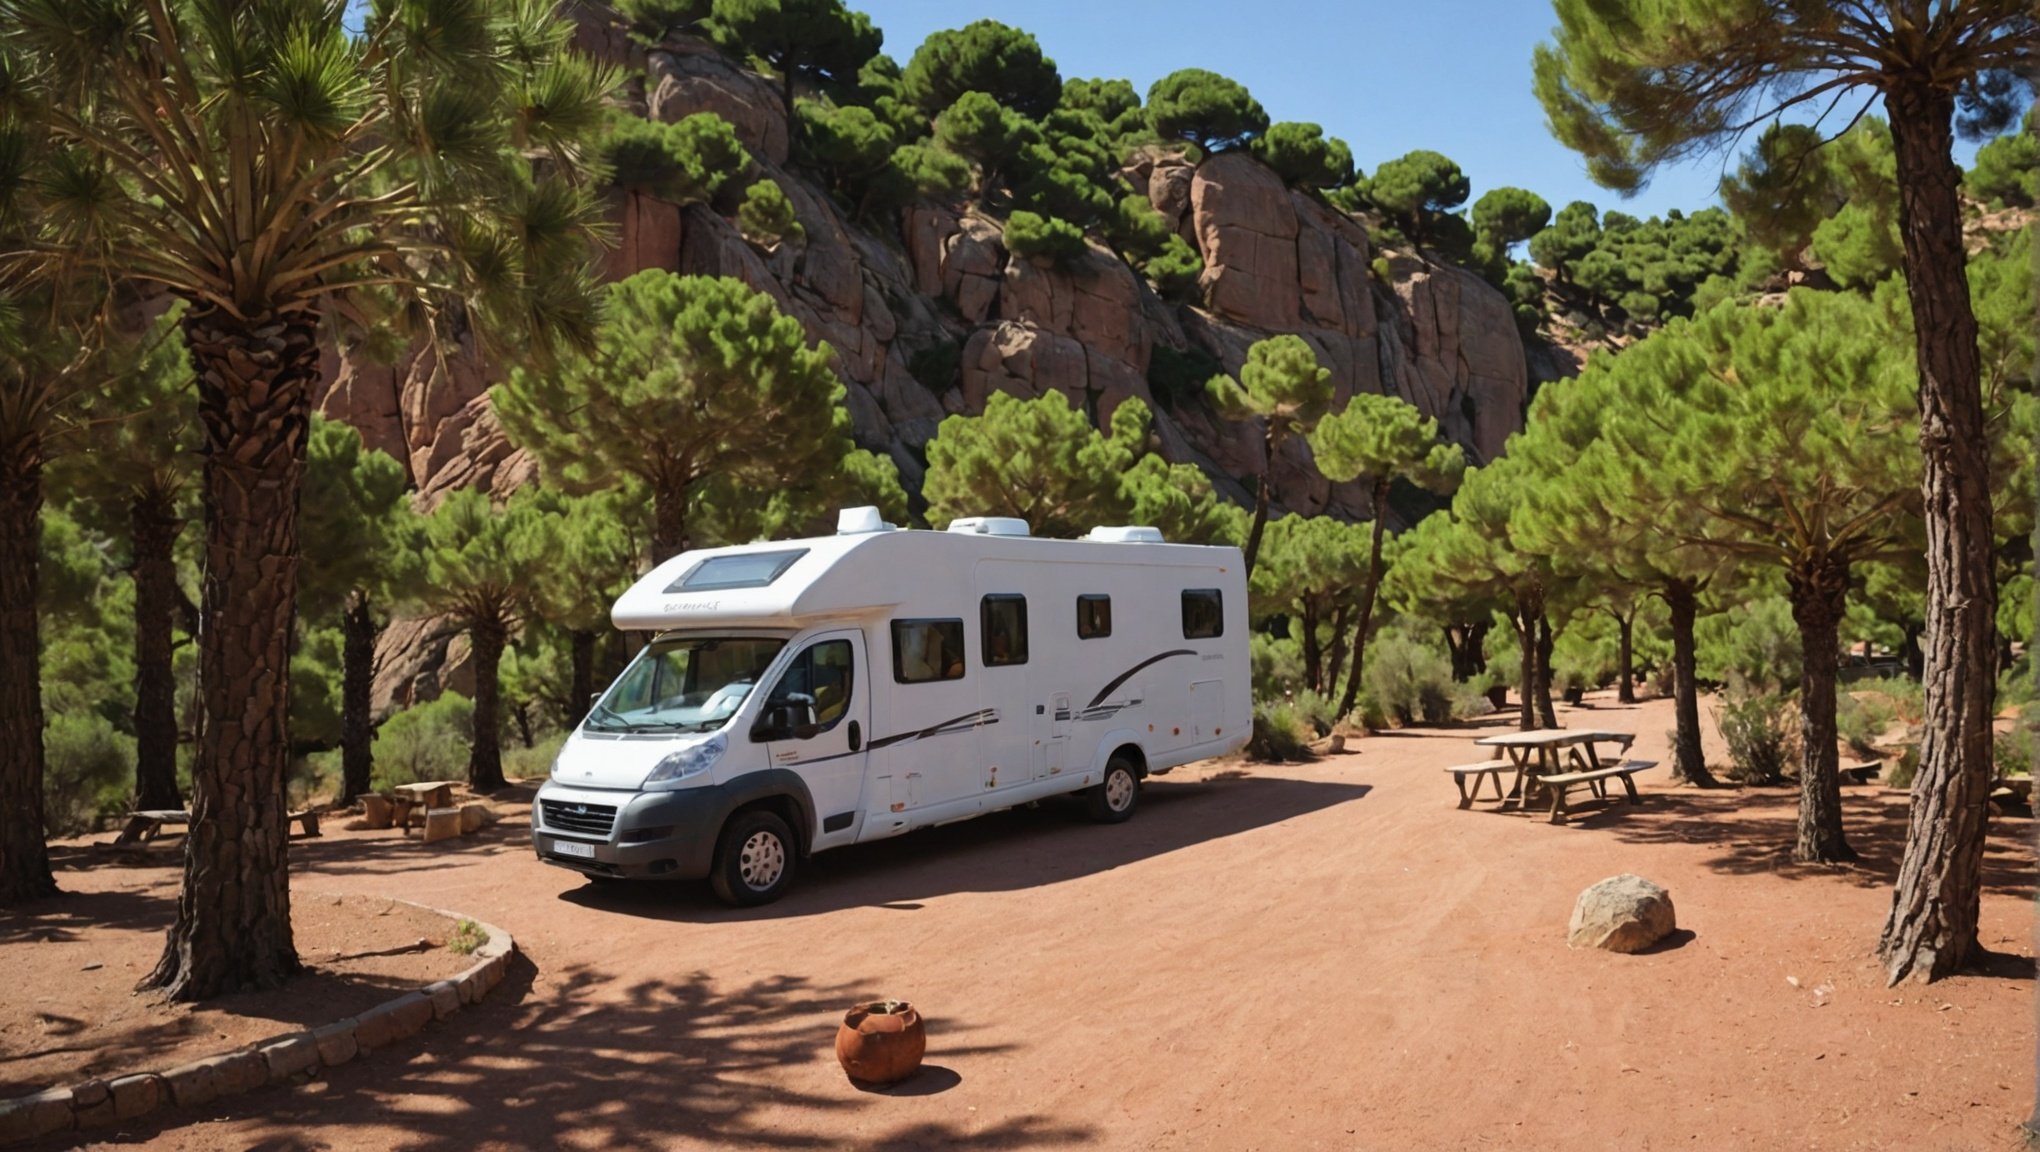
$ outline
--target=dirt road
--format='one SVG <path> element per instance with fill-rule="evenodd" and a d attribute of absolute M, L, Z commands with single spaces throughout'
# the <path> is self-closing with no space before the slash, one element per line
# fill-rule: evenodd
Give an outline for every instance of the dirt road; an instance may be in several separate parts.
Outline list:
<path fill-rule="evenodd" d="M 1849 789 L 1850 834 L 1868 862 L 1858 871 L 1786 865 L 1793 794 L 1671 791 L 1658 771 L 1641 809 L 1612 808 L 1558 828 L 1524 815 L 1458 810 L 1439 766 L 1469 760 L 1471 728 L 1370 737 L 1356 753 L 1301 766 L 1187 769 L 1151 783 L 1131 824 L 1100 828 L 1056 807 L 1014 812 L 817 858 L 782 904 L 735 914 L 696 888 L 598 888 L 535 861 L 516 826 L 456 849 L 344 834 L 294 850 L 299 893 L 387 893 L 480 916 L 515 933 L 524 957 L 488 1003 L 300 1089 L 264 1091 L 214 1106 L 199 1124 L 122 1133 L 105 1143 L 176 1149 L 754 1148 L 975 1147 L 1472 1149 L 2010 1149 L 2034 1095 L 2030 821 L 1999 821 L 1982 936 L 2002 956 L 1985 974 L 1887 991 L 1871 956 L 1903 832 L 1903 808 L 1874 789 Z M 920 1078 L 887 1094 L 856 1091 L 833 1063 L 832 1033 L 846 1005 L 878 994 L 915 1000 L 929 1018 L 929 1066 Z M 1686 935 L 1648 956 L 1567 951 L 1564 929 L 1575 895 L 1589 883 L 1630 870 L 1670 888 Z M 1589 723 L 1639 733 L 1638 754 L 1663 759 L 1669 705 L 1598 706 Z M 112 873 L 66 875 L 70 887 L 120 880 Z"/>

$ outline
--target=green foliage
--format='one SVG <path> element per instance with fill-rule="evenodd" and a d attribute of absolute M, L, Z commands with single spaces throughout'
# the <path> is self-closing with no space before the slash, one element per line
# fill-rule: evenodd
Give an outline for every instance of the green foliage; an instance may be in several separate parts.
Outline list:
<path fill-rule="evenodd" d="M 469 919 L 462 919 L 457 922 L 446 944 L 447 949 L 455 954 L 465 956 L 473 954 L 487 939 L 487 935 L 477 922 Z"/>
<path fill-rule="evenodd" d="M 51 838 L 71 836 L 92 828 L 98 819 L 125 811 L 132 791 L 136 741 L 103 715 L 89 711 L 50 711 L 43 734 L 44 754 L 43 804 L 45 829 Z"/>
<path fill-rule="evenodd" d="M 1573 201 L 1560 210 L 1549 226 L 1533 234 L 1529 241 L 1529 250 L 1532 258 L 1537 264 L 1550 270 L 1562 280 L 1568 282 L 1572 280 L 1574 266 L 1598 245 L 1601 235 L 1597 208 L 1587 201 Z"/>
<path fill-rule="evenodd" d="M 619 186 L 682 205 L 708 202 L 726 181 L 741 174 L 750 166 L 750 158 L 731 125 L 714 112 L 697 112 L 671 124 L 646 119 L 612 109 L 595 149 L 602 167 Z"/>
<path fill-rule="evenodd" d="M 2018 130 L 1988 141 L 1977 151 L 1974 165 L 1965 178 L 1966 189 L 1973 196 L 1997 207 L 2033 207 L 2040 199 L 2040 135 L 2036 135 L 2035 111 L 2028 109 Z"/>
<path fill-rule="evenodd" d="M 970 187 L 973 173 L 969 161 L 944 148 L 922 144 L 911 144 L 900 148 L 893 154 L 893 166 L 918 195 L 942 199 L 954 197 Z"/>
<path fill-rule="evenodd" d="M 1290 702 L 1257 700 L 1254 705 L 1253 733 L 1245 752 L 1253 760 L 1266 763 L 1298 762 L 1314 758 L 1308 746 L 1315 735 L 1310 721 L 1295 704 Z"/>
<path fill-rule="evenodd" d="M 1740 783 L 1751 786 L 1774 785 L 1783 782 L 1785 766 L 1792 756 L 1786 720 L 1794 705 L 1789 697 L 1760 692 L 1750 693 L 1730 692 L 1715 703 L 1716 725 L 1728 747 L 1732 765 L 1728 775 Z"/>
<path fill-rule="evenodd" d="M 313 417 L 299 523 L 303 559 L 299 587 L 299 616 L 329 623 L 338 616 L 349 593 L 360 589 L 379 601 L 402 592 L 418 577 L 415 547 L 416 520 L 404 498 L 410 482 L 402 465 L 386 454 L 365 447 L 359 434 L 349 424 Z"/>
<path fill-rule="evenodd" d="M 632 37 L 650 46 L 661 43 L 674 33 L 694 30 L 708 18 L 713 7 L 712 0 L 612 0 L 612 5 L 629 26 Z"/>
<path fill-rule="evenodd" d="M 850 449 L 843 386 L 828 365 L 833 354 L 826 344 L 809 349 L 801 322 L 780 312 L 770 297 L 733 278 L 682 277 L 653 268 L 611 286 L 593 356 L 568 358 L 552 371 L 517 370 L 494 390 L 497 415 L 513 438 L 536 455 L 548 482 L 572 493 L 591 492 L 632 476 L 651 492 L 659 525 L 654 534 L 660 559 L 683 546 L 691 489 L 710 476 L 769 489 L 786 477 L 827 474 Z"/>
<path fill-rule="evenodd" d="M 1799 254 L 1810 245 L 1816 227 L 1847 200 L 1846 191 L 1835 187 L 1820 131 L 1813 126 L 1775 121 L 1764 130 L 1752 152 L 1743 159 L 1737 171 L 1721 180 L 1721 198 L 1742 227 L 1749 243 L 1776 256 L 1783 264 L 1797 266 Z"/>
<path fill-rule="evenodd" d="M 737 217 L 739 228 L 746 237 L 769 246 L 774 246 L 785 241 L 798 241 L 804 237 L 805 231 L 797 216 L 794 206 L 778 183 L 766 177 L 750 185 L 739 208 Z"/>
<path fill-rule="evenodd" d="M 1455 487 L 1467 464 L 1460 446 L 1443 440 L 1436 421 L 1399 397 L 1363 392 L 1354 394 L 1343 409 L 1320 420 L 1310 434 L 1310 445 L 1321 472 L 1334 483 L 1360 479 L 1385 489 L 1393 480 L 1406 480 L 1433 491 L 1448 492 Z"/>
<path fill-rule="evenodd" d="M 1839 737 L 1847 743 L 1854 754 L 1860 757 L 1874 757 L 1878 755 L 1875 744 L 1897 719 L 1897 711 L 1891 701 L 1881 693 L 1859 684 L 1854 690 L 1839 693 L 1837 703 L 1837 728 Z"/>
<path fill-rule="evenodd" d="M 1156 81 L 1147 94 L 1147 117 L 1150 128 L 1164 140 L 1186 140 L 1208 154 L 1246 146 L 1270 127 L 1268 115 L 1242 84 L 1207 70 L 1193 68 L 1176 71 Z"/>
<path fill-rule="evenodd" d="M 1162 297 L 1173 301 L 1196 303 L 1204 265 L 1196 248 L 1179 235 L 1171 234 L 1159 254 L 1145 261 L 1140 269 Z"/>
<path fill-rule="evenodd" d="M 1582 201 L 1567 205 L 1548 227 L 1530 238 L 1531 257 L 1565 283 L 1585 289 L 1601 307 L 1620 307 L 1631 320 L 1648 323 L 1663 315 L 1689 315 L 1694 291 L 1711 276 L 1732 275 L 1736 267 L 1737 240 L 1733 221 L 1720 209 L 1709 209 L 1687 216 L 1677 211 L 1642 221 L 1614 210 L 1597 222 L 1592 205 Z"/>
<path fill-rule="evenodd" d="M 1332 396 L 1331 372 L 1320 364 L 1312 347 L 1298 335 L 1285 334 L 1264 338 L 1250 346 L 1238 382 L 1223 374 L 1213 376 L 1206 384 L 1206 393 L 1221 416 L 1233 420 L 1265 420 L 1270 446 L 1292 436 L 1308 435 L 1328 410 Z"/>
<path fill-rule="evenodd" d="M 1069 222 L 1023 210 L 1011 213 L 1004 236 L 1006 247 L 1018 257 L 1056 264 L 1065 264 L 1083 255 L 1088 249 L 1082 230 Z"/>
<path fill-rule="evenodd" d="M 1401 725 L 1444 723 L 1453 717 L 1455 690 L 1448 658 L 1434 647 L 1419 642 L 1400 630 L 1390 630 L 1375 638 L 1369 646 L 1364 680 L 1369 694 Z"/>
<path fill-rule="evenodd" d="M 1289 185 L 1301 188 L 1332 189 L 1350 182 L 1355 177 L 1351 149 L 1341 139 L 1325 136 L 1320 124 L 1305 122 L 1279 122 L 1271 125 L 1251 143 L 1255 154 Z"/>
<path fill-rule="evenodd" d="M 1120 199 L 1107 231 L 1114 245 L 1137 269 L 1169 250 L 1169 241 L 1176 236 L 1162 215 L 1154 209 L 1148 197 L 1135 193 L 1129 193 Z"/>
<path fill-rule="evenodd" d="M 508 631 L 520 624 L 534 609 L 545 570 L 558 546 L 557 516 L 533 490 L 522 490 L 499 508 L 480 491 L 466 489 L 450 492 L 424 520 L 420 543 L 425 573 L 418 596 L 428 607 L 463 629 L 492 626 Z"/>
<path fill-rule="evenodd" d="M 1811 251 L 1836 282 L 1846 287 L 1867 290 L 1897 272 L 1901 266 L 1904 253 L 1893 214 L 1873 212 L 1851 202 L 1820 222 L 1812 236 Z"/>
<path fill-rule="evenodd" d="M 458 693 L 447 692 L 437 698 L 393 714 L 379 727 L 373 745 L 375 791 L 386 793 L 395 786 L 423 781 L 460 779 L 465 775 L 470 746 L 474 739 L 474 707 L 471 699 Z"/>
<path fill-rule="evenodd" d="M 972 161 L 978 167 L 980 192 L 988 192 L 1019 157 L 1022 149 L 1041 140 L 1040 128 L 1024 117 L 1004 106 L 986 92 L 972 90 L 962 93 L 940 113 L 935 122 L 935 141 L 943 147 Z"/>
<path fill-rule="evenodd" d="M 1088 113 L 1096 117 L 1114 139 L 1121 139 L 1145 127 L 1145 119 L 1139 95 L 1129 81 L 1122 79 L 1071 79 L 1064 81 L 1059 108 Z"/>
<path fill-rule="evenodd" d="M 337 628 L 301 626 L 299 638 L 292 651 L 289 664 L 291 736 L 294 746 L 300 749 L 331 748 L 340 742 L 343 665 L 343 636 Z"/>
<path fill-rule="evenodd" d="M 1053 59 L 1045 57 L 1033 35 L 986 18 L 960 29 L 932 32 L 915 52 L 904 71 L 902 81 L 905 97 L 933 118 L 967 92 L 979 92 L 1028 117 L 1042 117 L 1055 108 L 1064 89 Z"/>
<path fill-rule="evenodd" d="M 861 216 L 909 200 L 919 180 L 940 174 L 925 154 L 916 151 L 912 173 L 892 163 L 896 152 L 901 150 L 895 129 L 870 108 L 854 105 L 842 106 L 801 97 L 795 104 L 796 137 L 801 158 L 820 174 L 829 189 Z"/>
<path fill-rule="evenodd" d="M 883 36 L 864 13 L 848 9 L 838 0 L 713 0 L 713 19 L 719 41 L 736 46 L 766 62 L 781 78 L 782 97 L 790 112 L 795 79 L 847 88 L 856 85 L 861 69 L 877 55 Z"/>
<path fill-rule="evenodd" d="M 1360 185 L 1366 200 L 1392 219 L 1419 248 L 1442 216 L 1464 203 L 1470 192 L 1470 183 L 1457 164 L 1436 151 L 1416 150 L 1381 165 Z"/>
<path fill-rule="evenodd" d="M 1169 408 L 1178 407 L 1203 395 L 1205 382 L 1223 371 L 1223 365 L 1201 346 L 1193 345 L 1185 349 L 1178 349 L 1158 342 L 1153 348 L 1147 378 L 1152 393 L 1160 404 Z"/>
<path fill-rule="evenodd" d="M 1491 189 L 1474 202 L 1471 211 L 1471 223 L 1477 237 L 1499 255 L 1515 244 L 1528 240 L 1546 227 L 1551 221 L 1551 206 L 1534 192 L 1507 186 Z"/>

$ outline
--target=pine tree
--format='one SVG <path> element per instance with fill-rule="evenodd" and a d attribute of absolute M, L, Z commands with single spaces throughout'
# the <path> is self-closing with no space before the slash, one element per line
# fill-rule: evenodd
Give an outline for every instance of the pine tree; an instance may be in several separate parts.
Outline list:
<path fill-rule="evenodd" d="M 1262 339 L 1250 347 L 1238 381 L 1223 375 L 1213 376 L 1205 388 L 1220 415 L 1234 421 L 1260 420 L 1263 424 L 1263 470 L 1256 478 L 1255 508 L 1244 550 L 1245 569 L 1251 579 L 1269 509 L 1269 488 L 1277 451 L 1292 438 L 1307 436 L 1329 409 L 1333 392 L 1329 370 L 1321 366 L 1312 347 L 1299 336 L 1281 335 Z"/>

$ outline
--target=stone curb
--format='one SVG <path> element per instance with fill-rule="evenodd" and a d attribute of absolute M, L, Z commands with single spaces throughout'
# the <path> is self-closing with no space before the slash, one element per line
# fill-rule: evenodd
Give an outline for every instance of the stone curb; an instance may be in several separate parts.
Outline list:
<path fill-rule="evenodd" d="M 167 1107 L 191 1108 L 267 1085 L 292 1082 L 416 1034 L 429 1022 L 446 1017 L 484 998 L 503 978 L 516 943 L 503 929 L 475 920 L 487 937 L 472 955 L 474 964 L 458 975 L 407 993 L 358 1015 L 314 1029 L 287 1032 L 226 1052 L 199 1058 L 167 1070 L 96 1079 L 17 1098 L 0 1099 L 0 1145 L 130 1121 Z M 456 922 L 472 919 L 457 913 L 427 908 Z"/>

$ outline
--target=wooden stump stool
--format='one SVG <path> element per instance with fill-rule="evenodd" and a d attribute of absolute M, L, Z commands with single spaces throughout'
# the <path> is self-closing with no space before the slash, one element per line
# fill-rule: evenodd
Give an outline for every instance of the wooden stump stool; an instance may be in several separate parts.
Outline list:
<path fill-rule="evenodd" d="M 394 806 L 389 798 L 375 794 L 367 794 L 362 797 L 363 813 L 365 825 L 370 829 L 386 829 L 392 826 L 394 815 Z"/>
<path fill-rule="evenodd" d="M 428 844 L 440 840 L 459 837 L 462 833 L 462 819 L 461 810 L 456 808 L 434 808 L 426 810 L 423 832 L 423 842 Z"/>
<path fill-rule="evenodd" d="M 478 802 L 465 804 L 459 809 L 461 834 L 466 835 L 477 831 L 485 825 L 489 814 L 486 805 Z"/>

